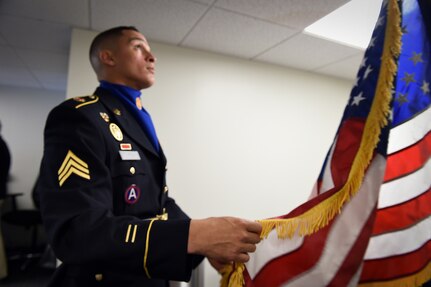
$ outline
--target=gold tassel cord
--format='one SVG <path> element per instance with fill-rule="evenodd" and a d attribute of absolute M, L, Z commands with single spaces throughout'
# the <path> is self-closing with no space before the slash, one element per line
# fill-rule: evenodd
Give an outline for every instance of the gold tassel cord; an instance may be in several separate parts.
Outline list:
<path fill-rule="evenodd" d="M 244 286 L 245 282 L 244 280 L 243 273 L 245 269 L 245 265 L 242 263 L 235 263 L 232 265 L 226 265 L 220 272 L 222 276 L 222 278 L 220 284 L 221 287 L 240 287 Z"/>
<path fill-rule="evenodd" d="M 229 283 L 230 276 L 234 270 L 233 267 L 233 265 L 229 264 L 230 265 L 226 265 L 218 272 L 221 274 L 221 278 L 220 285 L 222 287 L 228 287 Z"/>
<path fill-rule="evenodd" d="M 397 69 L 396 58 L 399 56 L 401 48 L 401 15 L 398 4 L 396 0 L 389 0 L 387 8 L 387 14 L 388 16 L 385 33 L 385 38 L 381 60 L 381 67 L 373 103 L 364 128 L 359 150 L 355 157 L 347 180 L 344 186 L 336 193 L 301 215 L 290 219 L 271 219 L 259 220 L 263 228 L 260 238 L 266 238 L 275 227 L 279 239 L 291 238 L 297 231 L 300 236 L 309 235 L 324 227 L 340 212 L 343 205 L 351 199 L 358 191 L 362 183 L 366 170 L 370 163 L 376 146 L 377 146 L 382 128 L 388 124 L 388 118 L 390 111 L 391 92 L 393 88 L 393 82 Z M 231 272 L 224 273 L 221 282 L 221 287 L 234 287 L 243 286 L 242 271 L 240 271 L 245 269 L 244 264 L 236 264 Z M 242 280 L 238 279 L 238 274 L 240 274 Z"/>

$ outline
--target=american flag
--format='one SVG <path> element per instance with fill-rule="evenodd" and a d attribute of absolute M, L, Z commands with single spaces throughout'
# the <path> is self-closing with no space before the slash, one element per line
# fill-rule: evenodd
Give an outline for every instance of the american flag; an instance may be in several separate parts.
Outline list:
<path fill-rule="evenodd" d="M 238 265 L 225 272 L 222 286 L 271 287 L 285 286 L 417 286 L 431 279 L 431 164 L 428 160 L 431 153 L 431 127 L 430 92 L 431 66 L 428 61 L 430 54 L 430 42 L 418 2 L 423 0 L 385 0 L 369 45 L 366 51 L 336 136 L 327 156 L 317 183 L 308 201 L 288 214 L 266 222 L 279 222 L 273 224 L 245 267 Z M 280 240 L 280 235 L 290 238 Z"/>
<path fill-rule="evenodd" d="M 431 165 L 429 160 L 431 152 L 431 112 L 429 108 L 431 101 L 430 91 L 431 71 L 431 65 L 429 65 L 430 47 L 429 31 L 426 26 L 420 10 L 419 3 L 415 1 L 404 1 L 402 7 L 403 14 L 402 19 L 402 48 L 398 63 L 398 69 L 393 97 L 393 115 L 387 152 L 387 164 L 383 183 L 380 189 L 377 214 L 369 244 L 365 254 L 363 268 L 360 280 L 360 286 L 417 286 L 424 281 L 431 279 Z M 422 8 L 422 13 L 431 13 L 429 2 L 426 10 Z"/>

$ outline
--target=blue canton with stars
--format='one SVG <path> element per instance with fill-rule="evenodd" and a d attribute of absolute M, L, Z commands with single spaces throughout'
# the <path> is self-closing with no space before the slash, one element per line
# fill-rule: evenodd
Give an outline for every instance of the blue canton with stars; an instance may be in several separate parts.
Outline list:
<path fill-rule="evenodd" d="M 407 1 L 403 1 L 403 11 L 402 28 L 403 32 L 402 41 L 402 48 L 398 66 L 398 72 L 395 84 L 392 127 L 400 125 L 428 108 L 431 102 L 430 92 L 431 66 L 428 64 L 430 52 L 430 41 L 426 32 L 426 28 L 416 0 L 411 0 Z"/>
<path fill-rule="evenodd" d="M 416 0 L 404 0 L 402 4 L 402 42 L 401 54 L 398 60 L 398 71 L 394 81 L 395 90 L 391 92 L 393 99 L 392 104 L 391 125 L 382 129 L 377 150 L 381 155 L 386 155 L 387 142 L 390 129 L 407 121 L 428 108 L 431 102 L 430 89 L 431 69 L 428 63 L 430 52 L 430 43 L 418 4 Z M 349 119 L 366 119 L 370 111 L 378 81 L 385 38 L 385 32 L 387 17 L 387 0 L 384 0 L 382 6 L 379 17 L 358 72 L 355 85 L 352 90 L 341 123 Z"/>
<path fill-rule="evenodd" d="M 398 1 L 402 11 L 401 28 L 403 34 L 401 39 L 402 45 L 399 59 L 397 59 L 398 70 L 394 80 L 394 89 L 392 93 L 392 111 L 389 116 L 390 124 L 381 129 L 380 139 L 376 149 L 377 153 L 386 156 L 390 129 L 411 119 L 428 108 L 431 102 L 429 82 L 431 78 L 431 69 L 428 63 L 430 52 L 430 40 L 424 22 L 417 0 Z M 344 122 L 351 120 L 360 120 L 365 121 L 370 111 L 374 98 L 380 71 L 385 38 L 385 31 L 387 23 L 388 5 L 387 0 L 383 0 L 382 7 L 369 44 L 357 74 L 356 82 L 351 91 L 349 100 L 344 112 L 337 134 L 338 134 Z M 330 150 L 327 155 L 319 176 L 321 180 L 328 161 Z"/>

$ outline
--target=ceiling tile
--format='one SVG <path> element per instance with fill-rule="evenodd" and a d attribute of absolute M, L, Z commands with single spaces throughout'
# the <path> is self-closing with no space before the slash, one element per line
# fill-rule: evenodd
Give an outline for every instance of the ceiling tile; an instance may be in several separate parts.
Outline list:
<path fill-rule="evenodd" d="M 6 46 L 7 44 L 7 43 L 1 34 L 0 35 L 0 46 Z"/>
<path fill-rule="evenodd" d="M 68 25 L 43 21 L 41 20 L 32 20 L 23 18 L 7 16 L 2 16 L 0 19 L 0 33 L 7 43 L 12 47 L 56 52 L 68 52 L 69 50 L 71 33 L 71 29 Z"/>
<path fill-rule="evenodd" d="M 37 82 L 33 76 L 27 69 L 23 68 L 6 68 L 2 66 L 0 66 L 0 85 L 10 86 L 27 87 L 42 88 L 42 86 Z"/>
<path fill-rule="evenodd" d="M 39 70 L 41 71 L 36 71 L 34 72 L 35 78 L 36 76 L 41 83 L 43 87 L 44 88 L 50 90 L 62 91 L 66 91 L 67 85 L 67 74 L 63 74 L 55 73 L 47 71 Z"/>
<path fill-rule="evenodd" d="M 44 88 L 54 90 L 66 90 L 67 79 L 68 65 L 68 54 L 52 53 L 28 50 L 18 49 L 16 51 L 18 55 L 24 62 L 26 66 L 30 69 L 33 74 L 43 86 Z"/>
<path fill-rule="evenodd" d="M 210 5 L 218 0 L 188 0 L 190 1 L 197 2 L 205 4 Z"/>
<path fill-rule="evenodd" d="M 173 44 L 178 44 L 195 24 L 208 8 L 208 6 L 200 3 L 184 0 L 125 0 L 121 1 L 113 0 L 92 0 L 92 15 L 93 29 L 98 30 L 103 30 L 120 25 L 134 25 L 150 40 L 163 42 Z"/>
<path fill-rule="evenodd" d="M 9 47 L 0 47 L 0 85 L 24 86 L 29 87 L 40 87 L 40 85 L 37 81 L 33 76 L 24 63 L 14 51 Z"/>
<path fill-rule="evenodd" d="M 88 0 L 75 0 L 71 1 L 51 0 L 2 0 L 0 3 L 0 8 L 1 14 L 16 16 L 26 17 L 34 19 L 42 19 L 45 21 L 52 21 L 62 23 L 68 23 L 76 26 L 88 28 L 89 26 Z"/>
<path fill-rule="evenodd" d="M 270 22 L 277 23 L 301 30 L 349 1 L 349 0 L 275 0 L 218 0 L 215 4 L 215 6 L 266 20 Z"/>
<path fill-rule="evenodd" d="M 329 41 L 302 33 L 301 33 L 278 45 L 256 58 L 266 62 L 307 70 L 313 70 L 338 60 L 357 54 L 361 50 L 349 47 Z"/>
<path fill-rule="evenodd" d="M 0 46 L 0 67 L 5 68 L 23 68 L 27 67 L 24 64 L 23 60 L 19 58 L 15 51 L 10 47 L 2 46 Z"/>
<path fill-rule="evenodd" d="M 270 47 L 294 34 L 294 30 L 281 26 L 277 24 L 273 24 L 250 17 L 224 10 L 225 9 L 212 8 L 187 37 L 183 44 L 185 46 L 217 52 L 225 54 L 234 55 L 244 58 L 251 58 Z"/>
<path fill-rule="evenodd" d="M 315 72 L 342 78 L 347 79 L 355 79 L 361 62 L 365 52 L 358 53 L 358 54 L 341 61 L 336 62 L 328 65 L 319 69 L 316 69 Z"/>

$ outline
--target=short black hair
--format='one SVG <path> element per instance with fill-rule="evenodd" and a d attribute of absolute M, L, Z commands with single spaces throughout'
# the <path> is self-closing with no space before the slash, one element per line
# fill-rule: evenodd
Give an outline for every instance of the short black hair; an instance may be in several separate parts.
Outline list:
<path fill-rule="evenodd" d="M 140 32 L 136 27 L 132 26 L 119 26 L 104 31 L 98 34 L 93 40 L 90 46 L 89 54 L 90 62 L 93 67 L 93 69 L 95 69 L 95 65 L 94 64 L 92 58 L 97 58 L 97 53 L 98 51 L 101 47 L 107 40 L 111 40 L 118 37 L 122 36 L 122 32 L 125 30 L 130 30 L 138 32 Z"/>

